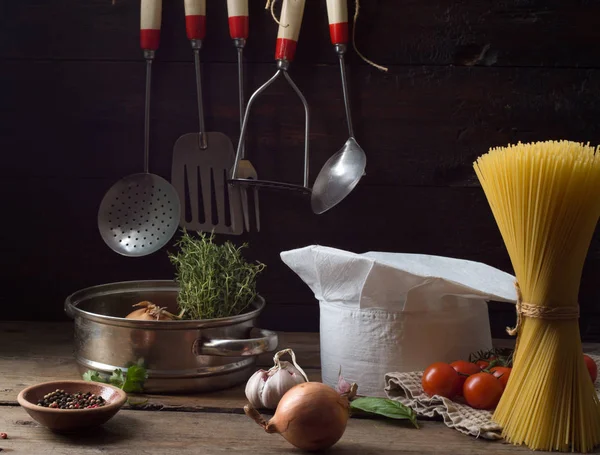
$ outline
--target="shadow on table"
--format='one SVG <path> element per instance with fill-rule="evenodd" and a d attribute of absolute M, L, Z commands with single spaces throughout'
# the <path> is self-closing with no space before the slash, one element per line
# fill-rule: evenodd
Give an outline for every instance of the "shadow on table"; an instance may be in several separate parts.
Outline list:
<path fill-rule="evenodd" d="M 338 442 L 337 444 L 330 448 L 323 451 L 305 451 L 292 447 L 285 449 L 279 449 L 280 453 L 292 455 L 294 454 L 299 455 L 309 454 L 318 455 L 320 454 L 335 455 L 398 455 L 400 449 L 383 449 L 379 447 L 375 447 L 365 444 L 357 443 L 353 442 L 349 443 Z"/>
<path fill-rule="evenodd" d="M 83 446 L 94 445 L 105 445 L 116 444 L 134 437 L 134 432 L 130 429 L 137 424 L 137 419 L 127 415 L 120 414 L 103 425 L 96 427 L 85 429 L 80 429 L 76 431 L 56 433 L 56 438 L 60 439 L 63 443 L 67 444 L 71 443 Z"/>

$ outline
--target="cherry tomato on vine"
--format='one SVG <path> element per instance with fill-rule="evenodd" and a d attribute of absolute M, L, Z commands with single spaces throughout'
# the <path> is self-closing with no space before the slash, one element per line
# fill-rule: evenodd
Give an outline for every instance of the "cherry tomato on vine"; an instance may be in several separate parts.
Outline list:
<path fill-rule="evenodd" d="M 463 360 L 458 360 L 450 364 L 459 375 L 460 385 L 458 395 L 462 395 L 462 388 L 468 376 L 477 373 L 481 372 L 481 368 L 477 365 L 473 363 Z"/>
<path fill-rule="evenodd" d="M 490 370 L 495 377 L 502 383 L 503 387 L 506 387 L 512 368 L 508 367 L 499 366 L 495 367 L 494 367 Z"/>
<path fill-rule="evenodd" d="M 490 362 L 486 360 L 478 360 L 476 363 L 477 366 L 481 369 L 485 369 L 489 366 Z"/>
<path fill-rule="evenodd" d="M 501 398 L 504 388 L 500 380 L 490 373 L 481 372 L 470 376 L 465 382 L 463 388 L 463 395 L 468 405 L 476 409 L 484 409 L 489 410 L 495 408 Z"/>
<path fill-rule="evenodd" d="M 584 360 L 589 373 L 593 383 L 595 383 L 598 373 L 597 365 L 593 359 L 587 355 L 584 354 Z"/>
<path fill-rule="evenodd" d="M 426 394 L 430 396 L 437 395 L 451 399 L 459 393 L 461 384 L 459 375 L 452 366 L 447 363 L 441 362 L 437 362 L 430 365 L 424 372 L 422 378 L 422 386 Z"/>

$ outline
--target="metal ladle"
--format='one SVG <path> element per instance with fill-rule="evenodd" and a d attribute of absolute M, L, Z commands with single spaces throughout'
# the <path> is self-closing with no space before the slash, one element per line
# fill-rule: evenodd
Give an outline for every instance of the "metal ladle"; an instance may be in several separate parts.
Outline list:
<path fill-rule="evenodd" d="M 346 0 L 327 0 L 327 6 L 330 28 L 331 40 L 339 57 L 344 101 L 349 137 L 341 149 L 328 159 L 319 173 L 313 185 L 311 197 L 311 206 L 314 213 L 321 214 L 332 208 L 344 199 L 355 187 L 365 173 L 366 163 L 366 155 L 354 137 L 348 92 L 344 55 L 347 48 L 348 30 L 347 7 Z"/>

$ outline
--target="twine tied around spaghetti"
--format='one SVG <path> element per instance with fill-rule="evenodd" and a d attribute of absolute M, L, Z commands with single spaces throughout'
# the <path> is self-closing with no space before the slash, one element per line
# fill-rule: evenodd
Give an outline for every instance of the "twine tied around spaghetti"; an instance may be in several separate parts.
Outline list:
<path fill-rule="evenodd" d="M 355 11 L 353 19 L 352 37 L 352 41 L 353 47 L 356 53 L 367 63 L 382 71 L 387 72 L 388 68 L 384 66 L 378 64 L 370 60 L 366 57 L 358 50 L 356 45 L 355 36 L 356 24 L 358 19 L 360 6 L 359 0 L 355 0 Z M 274 6 L 277 0 L 266 0 L 265 9 L 270 9 L 272 17 L 277 24 L 285 28 L 289 26 L 289 24 L 282 24 L 275 14 L 274 10 Z"/>
<path fill-rule="evenodd" d="M 579 316 L 579 306 L 547 307 L 524 302 L 519 284 L 515 281 L 515 288 L 517 293 L 516 310 L 517 320 L 514 328 L 507 327 L 506 331 L 509 335 L 514 336 L 518 334 L 522 322 L 522 318 L 525 317 L 535 318 L 549 320 L 560 320 L 577 319 Z"/>

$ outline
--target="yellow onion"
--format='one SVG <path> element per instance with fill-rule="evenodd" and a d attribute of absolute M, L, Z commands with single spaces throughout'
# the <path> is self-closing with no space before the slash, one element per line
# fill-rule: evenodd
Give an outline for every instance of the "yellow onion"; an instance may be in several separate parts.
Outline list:
<path fill-rule="evenodd" d="M 288 390 L 281 399 L 272 418 L 267 422 L 253 406 L 247 404 L 244 408 L 245 413 L 257 423 L 268 433 L 279 433 L 291 444 L 303 450 L 324 450 L 334 445 L 344 434 L 347 422 L 350 414 L 349 397 L 338 393 L 332 388 L 320 382 L 306 382 L 297 385 Z M 354 388 L 352 393 L 356 393 Z"/>
<path fill-rule="evenodd" d="M 142 307 L 138 309 L 133 311 L 126 316 L 127 319 L 142 320 L 170 320 L 179 319 L 179 317 L 169 312 L 164 308 L 156 305 L 148 301 L 144 301 L 133 305 L 133 307 Z"/>

